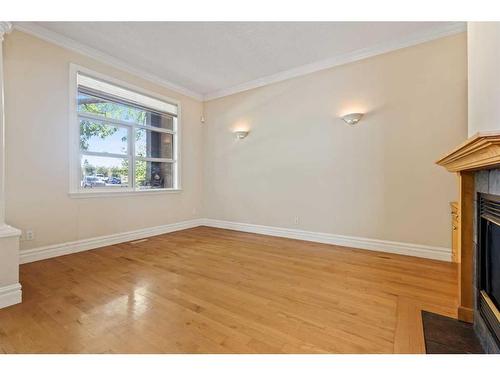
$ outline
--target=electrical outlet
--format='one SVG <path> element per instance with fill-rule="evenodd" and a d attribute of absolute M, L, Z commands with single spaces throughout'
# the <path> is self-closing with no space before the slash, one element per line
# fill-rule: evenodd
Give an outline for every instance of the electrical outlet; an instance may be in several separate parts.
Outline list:
<path fill-rule="evenodd" d="M 296 224 L 300 224 L 300 218 L 299 216 L 295 216 L 294 219 L 294 223 Z"/>
<path fill-rule="evenodd" d="M 30 241 L 34 240 L 34 231 L 30 229 L 27 229 L 25 233 L 25 239 L 28 241 Z"/>

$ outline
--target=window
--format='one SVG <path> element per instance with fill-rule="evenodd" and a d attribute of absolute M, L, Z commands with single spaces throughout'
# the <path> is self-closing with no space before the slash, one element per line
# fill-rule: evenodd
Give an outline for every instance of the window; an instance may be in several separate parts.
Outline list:
<path fill-rule="evenodd" d="M 115 80 L 105 79 L 100 75 L 72 65 L 72 72 L 76 97 L 72 109 L 75 129 L 71 132 L 78 141 L 77 151 L 72 168 L 72 192 L 80 193 L 117 192 L 130 192 L 158 190 L 175 190 L 179 188 L 178 177 L 178 119 L 179 105 L 173 102 L 144 94 L 123 84 L 115 84 Z"/>

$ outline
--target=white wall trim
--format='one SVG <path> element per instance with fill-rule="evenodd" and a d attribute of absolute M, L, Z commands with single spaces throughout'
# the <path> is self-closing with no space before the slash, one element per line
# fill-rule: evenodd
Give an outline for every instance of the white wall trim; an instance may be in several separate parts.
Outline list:
<path fill-rule="evenodd" d="M 191 228 L 203 225 L 203 219 L 195 219 L 186 221 L 147 228 L 126 232 L 103 236 L 96 237 L 58 244 L 45 246 L 26 250 L 21 250 L 20 255 L 20 263 L 22 264 L 50 258 L 79 252 L 97 248 L 159 235 L 172 232 Z"/>
<path fill-rule="evenodd" d="M 6 286 L 0 287 L 0 309 L 6 307 L 23 302 L 22 301 L 22 288 L 20 283 L 11 284 Z"/>
<path fill-rule="evenodd" d="M 123 61 L 98 50 L 36 24 L 32 22 L 14 22 L 13 27 L 18 30 L 34 36 L 59 46 L 87 56 L 111 66 L 132 74 L 168 89 L 195 99 L 201 101 L 203 100 L 203 95 L 176 84 L 150 73 L 142 69 L 133 66 Z"/>
<path fill-rule="evenodd" d="M 451 249 L 417 244 L 405 243 L 383 240 L 316 232 L 288 228 L 284 228 L 243 223 L 211 219 L 203 219 L 204 225 L 212 227 L 235 230 L 245 232 L 275 236 L 321 243 L 390 253 L 420 257 L 445 261 L 451 261 Z"/>
<path fill-rule="evenodd" d="M 278 82 L 312 73 L 318 71 L 353 62 L 403 48 L 408 47 L 466 31 L 467 27 L 465 22 L 455 22 L 381 44 L 368 48 L 355 50 L 349 53 L 298 67 L 227 88 L 207 93 L 203 95 L 159 77 L 144 70 L 133 66 L 123 61 L 91 47 L 36 24 L 32 22 L 14 22 L 14 28 L 49 42 L 87 56 L 167 88 L 200 101 L 207 101 L 234 94 Z"/>
<path fill-rule="evenodd" d="M 1 224 L 0 222 L 0 238 L 11 237 L 18 237 L 22 234 L 20 230 L 18 229 L 5 224 Z"/>
<path fill-rule="evenodd" d="M 378 55 L 430 41 L 463 32 L 466 32 L 467 26 L 465 22 L 454 22 L 454 23 L 421 32 L 400 38 L 393 41 L 382 43 L 373 47 L 356 50 L 346 54 L 330 58 L 309 64 L 304 65 L 288 70 L 230 87 L 208 93 L 203 96 L 204 101 L 212 100 L 278 82 L 305 75 L 337 66 L 361 60 Z"/>
<path fill-rule="evenodd" d="M 447 248 L 366 238 L 309 231 L 227 221 L 212 219 L 195 219 L 187 221 L 103 236 L 24 250 L 20 251 L 20 263 L 22 264 L 97 248 L 136 240 L 200 226 L 205 226 L 287 238 L 376 251 L 447 261 L 451 261 L 451 250 Z"/>

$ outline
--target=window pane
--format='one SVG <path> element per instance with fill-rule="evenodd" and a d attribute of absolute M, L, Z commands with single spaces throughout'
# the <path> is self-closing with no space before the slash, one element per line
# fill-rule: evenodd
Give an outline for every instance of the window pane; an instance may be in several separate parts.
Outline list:
<path fill-rule="evenodd" d="M 160 128 L 174 131 L 176 130 L 174 124 L 176 124 L 176 118 L 171 117 L 167 116 L 162 116 L 151 114 L 149 121 L 145 124 L 147 125 Z"/>
<path fill-rule="evenodd" d="M 173 163 L 164 162 L 136 161 L 136 188 L 143 189 L 173 188 Z"/>
<path fill-rule="evenodd" d="M 124 158 L 100 157 L 85 155 L 81 155 L 81 188 L 101 188 L 128 187 L 128 176 L 129 172 L 128 159 Z"/>
<path fill-rule="evenodd" d="M 80 119 L 80 147 L 82 151 L 103 152 L 126 155 L 128 147 L 128 132 L 126 128 L 105 124 L 99 121 L 84 119 Z"/>
<path fill-rule="evenodd" d="M 163 133 L 142 129 L 136 129 L 136 144 L 135 142 L 136 155 L 141 157 L 156 158 L 161 158 L 172 159 L 173 155 L 173 136 L 167 133 Z"/>
<path fill-rule="evenodd" d="M 142 125 L 146 125 L 170 130 L 174 130 L 174 118 L 170 116 L 152 111 L 125 103 L 120 103 L 106 98 L 102 98 L 80 91 L 78 93 L 78 111 L 89 113 L 117 120 L 129 122 L 134 122 Z"/>

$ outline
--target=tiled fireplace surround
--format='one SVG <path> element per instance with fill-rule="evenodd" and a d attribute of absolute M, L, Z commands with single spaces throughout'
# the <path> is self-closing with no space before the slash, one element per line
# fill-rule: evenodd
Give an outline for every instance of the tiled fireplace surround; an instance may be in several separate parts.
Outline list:
<path fill-rule="evenodd" d="M 493 353 L 500 354 L 500 348 L 486 326 L 485 322 L 479 313 L 477 308 L 478 298 L 477 299 L 478 289 L 476 280 L 477 272 L 476 262 L 478 249 L 477 216 L 477 193 L 485 193 L 497 195 L 500 195 L 500 169 L 489 169 L 475 172 L 474 177 L 474 200 L 473 229 L 473 233 L 474 275 L 473 279 L 474 303 L 474 329 L 483 347 L 487 353 Z"/>

